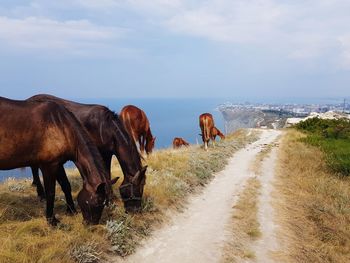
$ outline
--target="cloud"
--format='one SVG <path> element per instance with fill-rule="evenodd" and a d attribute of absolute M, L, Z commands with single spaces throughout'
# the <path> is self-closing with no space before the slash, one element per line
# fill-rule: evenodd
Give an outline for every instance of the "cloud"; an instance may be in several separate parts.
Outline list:
<path fill-rule="evenodd" d="M 66 52 L 74 54 L 86 54 L 89 52 L 95 53 L 100 51 L 100 49 L 111 47 L 113 41 L 122 37 L 125 33 L 124 29 L 112 27 L 104 27 L 95 25 L 87 20 L 75 20 L 59 21 L 47 18 L 31 17 L 20 19 L 9 18 L 4 16 L 0 18 L 0 46 L 25 50 L 32 50 L 60 52 Z"/>
<path fill-rule="evenodd" d="M 167 14 L 172 13 L 182 6 L 183 6 L 183 0 L 151 0 L 153 1 L 146 0 L 73 0 L 76 4 L 88 9 L 109 11 L 114 8 L 121 8 L 130 9 L 141 13 L 145 13 L 153 15 L 160 14 Z"/>
<path fill-rule="evenodd" d="M 330 64 L 335 63 L 339 66 L 348 68 L 350 63 L 348 41 L 346 36 L 348 33 L 350 1 L 346 0 L 325 0 L 313 1 L 291 0 L 214 0 L 210 1 L 190 0 L 69 0 L 63 0 L 50 3 L 44 0 L 33 0 L 26 10 L 23 6 L 13 13 L 18 15 L 25 10 L 25 17 L 17 19 L 2 17 L 0 21 L 0 39 L 17 46 L 28 48 L 40 48 L 71 49 L 77 52 L 81 50 L 89 51 L 99 49 L 103 46 L 111 46 L 118 39 L 125 36 L 125 29 L 120 29 L 119 23 L 132 27 L 132 33 L 125 37 L 134 39 L 147 37 L 147 33 L 151 31 L 156 34 L 165 32 L 190 38 L 198 38 L 231 47 L 235 49 L 246 46 L 256 47 L 263 52 L 277 52 L 292 60 L 308 60 L 317 62 L 321 59 Z M 51 18 L 41 18 L 40 14 L 60 14 L 68 9 L 73 10 L 81 17 L 90 17 L 95 23 L 86 20 L 68 21 L 58 21 Z M 108 21 L 113 27 L 99 26 L 97 21 L 106 21 L 103 16 L 108 13 Z M 113 19 L 113 14 L 121 15 L 122 19 Z M 36 17 L 27 17 L 30 12 L 34 13 Z"/>
<path fill-rule="evenodd" d="M 340 64 L 343 68 L 348 69 L 350 70 L 350 34 L 348 35 L 346 35 L 339 37 L 339 40 L 342 52 L 340 58 Z"/>
<path fill-rule="evenodd" d="M 341 36 L 348 32 L 348 26 L 350 22 L 350 17 L 346 10 L 350 10 L 350 1 L 340 0 L 301 1 L 253 0 L 239 0 L 235 1 L 227 0 L 197 2 L 196 7 L 186 8 L 163 21 L 165 27 L 172 32 L 189 36 L 198 37 L 212 41 L 231 44 L 246 45 L 252 45 L 272 51 L 281 49 L 289 59 L 313 59 L 332 55 L 341 56 L 343 60 L 349 61 L 347 42 Z"/>

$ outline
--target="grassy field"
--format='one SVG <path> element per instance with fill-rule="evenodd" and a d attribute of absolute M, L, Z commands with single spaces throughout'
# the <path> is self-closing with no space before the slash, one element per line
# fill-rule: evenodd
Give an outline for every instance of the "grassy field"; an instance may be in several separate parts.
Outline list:
<path fill-rule="evenodd" d="M 339 150 L 336 146 L 329 150 L 325 147 L 329 142 L 322 143 L 323 139 L 317 138 L 317 143 L 310 143 L 315 133 L 310 131 L 306 134 L 293 130 L 289 130 L 282 141 L 279 163 L 277 171 L 277 188 L 279 193 L 276 201 L 283 229 L 282 238 L 286 238 L 289 245 L 284 251 L 289 260 L 284 262 L 350 262 L 350 176 L 339 176 L 338 170 L 329 169 L 329 154 Z"/>
<path fill-rule="evenodd" d="M 325 120 L 317 118 L 314 118 L 301 122 L 295 126 L 297 129 L 307 133 L 307 137 L 301 139 L 308 144 L 320 147 L 324 151 L 326 155 L 326 161 L 328 165 L 332 171 L 340 174 L 346 176 L 350 175 L 350 120 L 345 119 L 335 120 Z"/>
<path fill-rule="evenodd" d="M 199 190 L 212 178 L 214 173 L 222 169 L 226 164 L 229 157 L 237 150 L 256 139 L 255 133 L 247 136 L 245 131 L 238 131 L 206 152 L 198 146 L 177 150 L 168 149 L 157 151 L 144 161 L 148 164 L 147 179 L 145 189 L 142 214 L 132 215 L 125 214 L 122 203 L 118 200 L 104 211 L 100 226 L 83 226 L 81 214 L 71 217 L 64 215 L 65 205 L 63 193 L 57 188 L 56 194 L 55 211 L 61 223 L 56 229 L 48 226 L 44 217 L 44 211 L 45 203 L 38 201 L 35 190 L 31 185 L 31 180 L 9 180 L 0 185 L 0 262 L 95 262 L 102 261 L 112 255 L 126 256 L 134 251 L 139 242 L 150 234 L 152 230 L 164 223 L 172 210 L 181 210 L 186 203 L 188 195 Z M 69 170 L 69 177 L 75 198 L 81 186 L 81 178 L 76 170 Z M 112 173 L 115 176 L 122 176 L 119 166 L 115 160 Z"/>

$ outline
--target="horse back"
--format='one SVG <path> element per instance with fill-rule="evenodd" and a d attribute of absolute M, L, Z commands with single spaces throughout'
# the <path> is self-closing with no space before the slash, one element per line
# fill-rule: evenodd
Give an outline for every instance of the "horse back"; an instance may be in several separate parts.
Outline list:
<path fill-rule="evenodd" d="M 85 128 L 94 144 L 100 149 L 110 148 L 112 139 L 109 135 L 111 134 L 106 134 L 102 128 L 103 123 L 108 122 L 107 118 L 108 114 L 111 114 L 110 110 L 106 107 L 101 105 L 93 104 L 85 104 L 76 102 L 45 94 L 40 94 L 31 97 L 27 101 L 40 101 L 44 102 L 47 101 L 51 101 L 62 105 L 72 113 Z"/>
<path fill-rule="evenodd" d="M 199 118 L 199 122 L 202 134 L 202 139 L 206 141 L 210 139 L 211 135 L 211 131 L 214 126 L 214 121 L 212 115 L 209 113 L 202 113 Z"/>
<path fill-rule="evenodd" d="M 71 154 L 72 137 L 67 135 L 68 127 L 65 116 L 65 111 L 57 104 L 50 102 L 37 103 L 22 101 L 16 101 L 0 98 L 0 131 L 0 167 L 3 169 L 10 169 L 23 166 L 34 165 L 44 162 L 60 161 L 64 161 L 64 156 Z"/>
<path fill-rule="evenodd" d="M 131 134 L 134 136 L 138 137 L 145 134 L 149 131 L 150 127 L 148 119 L 144 111 L 132 105 L 127 105 L 121 110 L 120 115 L 122 121 L 129 132 Z"/>

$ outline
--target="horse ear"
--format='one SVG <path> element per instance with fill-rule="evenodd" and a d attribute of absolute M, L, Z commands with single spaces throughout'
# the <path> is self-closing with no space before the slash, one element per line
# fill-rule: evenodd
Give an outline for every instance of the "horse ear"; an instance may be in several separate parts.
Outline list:
<path fill-rule="evenodd" d="M 146 170 L 148 166 L 146 165 L 142 167 L 141 170 L 136 173 L 132 179 L 132 183 L 136 184 L 139 180 L 141 176 L 142 178 L 145 174 Z"/>
<path fill-rule="evenodd" d="M 109 184 L 112 185 L 113 185 L 117 182 L 120 177 L 117 177 L 111 180 L 109 180 Z"/>

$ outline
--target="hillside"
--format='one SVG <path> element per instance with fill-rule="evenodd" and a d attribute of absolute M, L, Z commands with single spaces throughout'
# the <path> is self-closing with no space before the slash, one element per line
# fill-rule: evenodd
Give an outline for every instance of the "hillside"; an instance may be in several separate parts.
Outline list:
<path fill-rule="evenodd" d="M 73 217 L 64 216 L 65 202 L 61 190 L 57 187 L 55 211 L 62 223 L 55 229 L 48 226 L 44 217 L 44 211 L 45 203 L 38 201 L 35 190 L 31 185 L 31 180 L 14 180 L 10 179 L 0 185 L 0 243 L 0 262 L 96 262 L 112 255 L 124 256 L 133 253 L 138 243 L 160 225 L 167 221 L 170 211 L 183 209 L 189 194 L 196 192 L 212 179 L 213 174 L 221 170 L 227 163 L 228 158 L 236 151 L 257 138 L 251 131 L 248 135 L 245 131 L 238 131 L 206 152 L 198 146 L 177 150 L 169 149 L 157 151 L 144 161 L 148 164 L 147 178 L 143 204 L 143 213 L 136 215 L 125 214 L 122 204 L 119 200 L 104 211 L 100 225 L 87 227 L 82 224 L 82 218 L 80 214 Z M 73 197 L 75 197 L 83 182 L 75 169 L 68 171 L 73 191 Z M 114 162 L 112 176 L 122 176 L 118 163 Z"/>

